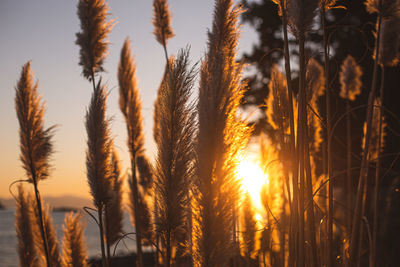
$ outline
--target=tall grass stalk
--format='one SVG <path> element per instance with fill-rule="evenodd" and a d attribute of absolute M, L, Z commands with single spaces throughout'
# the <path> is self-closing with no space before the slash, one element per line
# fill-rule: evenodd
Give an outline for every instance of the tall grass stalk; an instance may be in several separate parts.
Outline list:
<path fill-rule="evenodd" d="M 133 218 L 135 226 L 136 234 L 137 262 L 138 266 L 143 266 L 142 245 L 143 232 L 142 232 L 140 204 L 144 202 L 138 188 L 137 165 L 137 157 L 143 152 L 144 138 L 142 130 L 142 124 L 141 103 L 139 95 L 139 89 L 137 85 L 136 72 L 136 67 L 132 58 L 129 39 L 126 39 L 122 49 L 118 70 L 119 92 L 120 96 L 119 101 L 120 109 L 126 121 L 128 137 L 128 145 L 130 153 L 131 167 L 131 178 L 130 183 L 132 191 L 133 209 Z"/>
<path fill-rule="evenodd" d="M 358 250 L 360 245 L 359 242 L 361 234 L 360 228 L 361 228 L 363 213 L 362 214 L 363 206 L 363 201 L 365 192 L 364 189 L 366 183 L 368 167 L 368 156 L 370 144 L 371 128 L 373 109 L 373 102 L 376 94 L 378 75 L 378 65 L 380 52 L 380 42 L 382 15 L 382 0 L 369 0 L 367 3 L 367 9 L 371 9 L 373 4 L 377 3 L 378 9 L 375 11 L 378 13 L 377 24 L 377 30 L 375 42 L 375 57 L 373 69 L 373 75 L 370 94 L 369 92 L 366 120 L 365 146 L 362 155 L 361 167 L 358 184 L 354 213 L 351 236 L 350 240 L 349 253 L 350 258 L 349 259 L 351 265 L 356 265 L 360 259 L 358 258 L 359 252 Z"/>
<path fill-rule="evenodd" d="M 247 143 L 249 131 L 245 124 L 236 118 L 240 100 L 243 95 L 243 86 L 240 82 L 242 65 L 235 62 L 239 30 L 237 26 L 240 8 L 233 8 L 233 0 L 216 0 L 215 5 L 212 28 L 208 35 L 208 50 L 201 67 L 199 101 L 198 105 L 199 123 L 199 130 L 197 144 L 198 190 L 195 195 L 195 220 L 194 231 L 195 237 L 194 266 L 226 266 L 234 253 L 233 229 L 235 219 L 233 215 L 238 198 L 238 184 L 234 173 L 238 154 Z"/>
<path fill-rule="evenodd" d="M 27 197 L 24 190 L 23 186 L 19 184 L 18 188 L 18 192 L 16 204 L 15 217 L 15 226 L 17 234 L 18 242 L 18 250 L 19 262 L 20 266 L 33 267 L 39 266 L 37 251 L 34 240 L 33 232 L 33 213 L 32 206 Z"/>
<path fill-rule="evenodd" d="M 20 150 L 21 148 L 20 158 L 23 167 L 28 177 L 29 182 L 33 184 L 34 188 L 36 203 L 36 207 L 38 214 L 38 222 L 42 240 L 47 267 L 51 266 L 45 226 L 43 215 L 41 198 L 38 187 L 39 181 L 46 179 L 49 175 L 49 159 L 53 151 L 52 139 L 54 127 L 44 129 L 44 125 L 43 118 L 45 109 L 44 104 L 37 93 L 38 83 L 34 83 L 34 79 L 29 61 L 22 67 L 21 76 L 15 88 L 16 93 L 15 100 L 15 106 L 20 128 L 19 132 L 20 140 Z"/>
<path fill-rule="evenodd" d="M 155 169 L 156 172 L 155 191 L 158 210 L 158 217 L 157 228 L 160 233 L 164 253 L 164 262 L 165 266 L 170 266 L 174 264 L 181 264 L 182 258 L 186 251 L 183 244 L 188 244 L 187 225 L 187 205 L 189 204 L 188 193 L 193 178 L 194 170 L 193 162 L 194 156 L 193 140 L 195 128 L 195 114 L 193 109 L 193 105 L 188 102 L 192 91 L 195 74 L 194 69 L 189 69 L 188 60 L 189 52 L 186 50 L 180 52 L 176 60 L 171 62 L 168 81 L 164 84 L 159 92 L 158 100 L 160 115 L 159 119 L 161 132 L 163 133 L 158 144 L 158 154 Z"/>

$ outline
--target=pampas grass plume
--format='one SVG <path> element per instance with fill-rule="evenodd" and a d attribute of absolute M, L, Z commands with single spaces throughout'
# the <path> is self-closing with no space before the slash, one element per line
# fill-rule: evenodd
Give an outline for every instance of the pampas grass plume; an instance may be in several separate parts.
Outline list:
<path fill-rule="evenodd" d="M 319 2 L 319 0 L 289 0 L 287 10 L 288 16 L 288 20 L 290 28 L 292 32 L 296 38 L 303 37 L 311 30 L 316 12 Z"/>
<path fill-rule="evenodd" d="M 341 85 L 340 96 L 341 98 L 348 99 L 354 101 L 357 95 L 361 93 L 362 80 L 361 82 L 362 71 L 360 67 L 359 67 L 354 59 L 351 55 L 348 55 L 341 65 L 341 70 L 339 76 Z"/>
<path fill-rule="evenodd" d="M 387 19 L 398 15 L 400 2 L 397 0 L 366 0 L 365 4 L 366 8 L 367 11 L 372 14 L 373 13 L 379 13 L 382 17 Z"/>
<path fill-rule="evenodd" d="M 93 93 L 91 100 L 90 105 L 86 114 L 86 127 L 88 138 L 87 142 L 88 148 L 86 154 L 86 165 L 88 182 L 95 206 L 99 208 L 109 201 L 111 197 L 110 193 L 112 172 L 111 163 L 111 152 L 112 144 L 110 134 L 109 123 L 106 117 L 106 87 L 101 85 L 101 79 L 97 85 Z"/>
<path fill-rule="evenodd" d="M 315 59 L 311 58 L 308 62 L 306 72 L 307 90 L 306 92 L 309 105 L 311 103 L 315 107 L 318 97 L 323 96 L 325 92 L 325 74 L 324 69 Z"/>
<path fill-rule="evenodd" d="M 19 184 L 18 188 L 18 192 L 16 204 L 15 219 L 15 226 L 17 234 L 18 241 L 18 245 L 17 250 L 18 250 L 19 260 L 20 266 L 33 267 L 38 267 L 39 263 L 37 255 L 37 250 L 35 246 L 33 231 L 33 213 L 32 206 L 29 200 L 26 196 L 23 186 Z"/>
<path fill-rule="evenodd" d="M 167 43 L 168 39 L 172 38 L 174 35 L 173 31 L 170 25 L 170 23 L 171 17 L 167 0 L 153 0 L 153 24 L 155 28 L 154 30 L 154 34 L 157 40 L 161 45 L 165 46 Z"/>
<path fill-rule="evenodd" d="M 281 129 L 285 133 L 288 133 L 290 124 L 289 119 L 289 100 L 288 95 L 286 78 L 280 70 L 278 66 L 274 65 L 271 70 L 271 76 L 269 84 L 269 93 L 266 101 L 267 107 L 266 114 L 269 122 L 275 130 Z"/>
<path fill-rule="evenodd" d="M 52 139 L 54 127 L 44 129 L 43 115 L 45 111 L 45 106 L 37 92 L 38 82 L 34 83 L 34 79 L 30 62 L 28 62 L 22 67 L 21 76 L 15 88 L 16 95 L 15 98 L 15 106 L 20 128 L 19 132 L 20 140 L 20 150 L 21 148 L 20 158 L 23 167 L 31 183 L 36 183 L 41 180 L 46 179 L 49 175 L 49 159 L 53 151 Z"/>
<path fill-rule="evenodd" d="M 103 71 L 103 63 L 107 54 L 108 44 L 107 38 L 114 24 L 114 20 L 106 21 L 108 14 L 109 8 L 105 0 L 79 0 L 78 5 L 78 16 L 80 20 L 80 25 L 81 31 L 76 34 L 76 44 L 80 46 L 80 59 L 79 63 L 83 68 L 82 75 L 90 81 L 96 73 Z"/>
<path fill-rule="evenodd" d="M 399 63 L 400 53 L 400 10 L 400 1 L 398 1 L 398 12 L 394 15 L 388 19 L 383 19 L 381 26 L 380 47 L 379 63 L 383 65 L 383 66 L 387 66 L 391 67 L 395 66 Z"/>
<path fill-rule="evenodd" d="M 64 224 L 62 228 L 64 235 L 62 243 L 63 259 L 63 267 L 87 267 L 87 250 L 84 239 L 84 232 L 85 224 L 81 222 L 82 218 L 80 213 L 75 214 L 71 212 L 65 215 Z"/>

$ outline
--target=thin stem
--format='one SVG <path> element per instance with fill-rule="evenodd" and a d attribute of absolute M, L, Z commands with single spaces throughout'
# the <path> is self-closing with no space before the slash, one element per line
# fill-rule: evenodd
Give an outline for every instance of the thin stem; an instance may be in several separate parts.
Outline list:
<path fill-rule="evenodd" d="M 285 68 L 286 75 L 289 104 L 290 130 L 290 141 L 289 145 L 290 155 L 295 155 L 295 134 L 293 104 L 293 93 L 291 79 L 290 53 L 289 48 L 289 43 L 288 38 L 286 4 L 287 0 L 281 0 L 283 32 L 284 38 L 284 46 Z M 297 208 L 298 206 L 298 184 L 297 186 L 298 174 L 297 165 L 298 159 L 294 156 L 291 163 L 292 173 L 293 199 L 291 207 L 291 213 L 289 221 L 290 228 L 289 239 L 289 264 L 293 266 L 295 259 L 295 251 L 294 247 L 296 229 L 297 223 L 296 223 L 298 216 Z"/>
<path fill-rule="evenodd" d="M 37 204 L 38 213 L 40 226 L 41 235 L 42 237 L 45 254 L 47 267 L 51 267 L 51 265 L 49 255 L 48 245 L 47 238 L 44 221 L 43 220 L 42 206 L 40 194 L 38 188 L 36 174 L 32 171 L 32 175 L 36 200 Z"/>
<path fill-rule="evenodd" d="M 321 16 L 323 31 L 324 55 L 325 80 L 326 94 L 326 136 L 329 137 L 331 130 L 331 116 L 329 78 L 329 57 L 327 37 L 326 22 L 326 11 L 325 6 L 322 6 L 320 10 L 321 10 Z M 334 265 L 334 261 L 333 257 L 334 253 L 332 252 L 333 244 L 332 245 L 333 239 L 333 183 L 329 179 L 328 190 L 328 231 L 327 254 L 326 259 L 327 267 L 330 267 Z M 327 145 L 326 156 L 327 161 L 326 164 L 328 172 L 328 177 L 332 176 L 331 143 L 330 138 L 327 138 Z"/>
<path fill-rule="evenodd" d="M 100 231 L 100 233 L 101 248 L 102 256 L 102 263 L 103 267 L 109 266 L 108 263 L 108 261 L 105 253 L 104 238 L 104 233 L 103 228 L 104 230 L 103 219 L 103 204 L 101 204 L 98 208 L 99 227 Z"/>
<path fill-rule="evenodd" d="M 374 63 L 372 85 L 368 100 L 367 119 L 367 124 L 365 138 L 365 146 L 362 157 L 361 168 L 358 185 L 358 190 L 355 207 L 354 213 L 354 217 L 352 229 L 352 233 L 350 241 L 350 263 L 354 264 L 358 261 L 357 257 L 358 253 L 357 249 L 358 247 L 357 243 L 359 239 L 361 222 L 363 214 L 362 213 L 362 206 L 364 190 L 363 189 L 366 182 L 366 175 L 368 167 L 368 161 L 367 157 L 369 152 L 369 142 L 371 134 L 371 129 L 373 109 L 373 103 L 376 92 L 378 71 L 379 53 L 380 43 L 379 45 L 381 22 L 382 19 L 381 14 L 378 14 L 377 29 L 377 37 L 375 41 L 376 54 Z"/>
<path fill-rule="evenodd" d="M 350 106 L 350 101 L 347 96 L 346 101 L 346 113 L 347 146 L 347 199 L 347 213 L 346 211 L 347 217 L 347 236 L 350 236 L 351 230 L 352 207 L 352 184 L 351 167 L 352 163 L 351 152 L 351 127 Z"/>
<path fill-rule="evenodd" d="M 378 153 L 376 161 L 375 185 L 374 191 L 373 222 L 372 240 L 371 244 L 370 261 L 370 267 L 376 266 L 377 252 L 377 241 L 378 223 L 379 209 L 378 211 L 379 201 L 379 180 L 381 165 L 381 161 L 380 156 L 381 158 L 382 139 L 381 137 L 383 133 L 383 113 L 384 89 L 384 70 L 385 68 L 382 64 L 381 69 L 381 79 L 380 96 L 381 104 L 380 109 L 378 137 Z"/>
<path fill-rule="evenodd" d="M 106 256 L 109 263 L 110 257 L 110 240 L 109 223 L 109 217 L 107 205 L 104 210 L 105 216 L 105 228 L 106 252 L 107 253 Z"/>

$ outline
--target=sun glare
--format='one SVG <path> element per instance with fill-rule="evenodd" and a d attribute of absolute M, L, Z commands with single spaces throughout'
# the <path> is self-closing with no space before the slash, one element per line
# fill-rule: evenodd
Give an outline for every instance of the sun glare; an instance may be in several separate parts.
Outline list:
<path fill-rule="evenodd" d="M 253 204 L 257 210 L 262 209 L 262 205 L 261 200 L 260 193 L 263 186 L 269 184 L 268 174 L 264 172 L 260 166 L 255 162 L 248 159 L 243 159 L 239 164 L 237 168 L 237 175 L 241 182 L 244 192 L 248 192 L 252 198 Z"/>

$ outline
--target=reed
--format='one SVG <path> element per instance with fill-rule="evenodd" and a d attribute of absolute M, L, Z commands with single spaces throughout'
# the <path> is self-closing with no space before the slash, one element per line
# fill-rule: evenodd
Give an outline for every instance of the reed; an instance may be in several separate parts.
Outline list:
<path fill-rule="evenodd" d="M 43 119 L 45 106 L 37 92 L 38 82 L 34 83 L 34 78 L 29 61 L 22 67 L 21 76 L 15 88 L 16 95 L 15 98 L 15 107 L 20 128 L 19 132 L 20 142 L 20 159 L 29 181 L 34 187 L 36 206 L 38 214 L 38 222 L 42 239 L 47 267 L 51 266 L 47 241 L 46 230 L 43 215 L 41 199 L 38 187 L 39 181 L 48 178 L 50 166 L 49 160 L 53 151 L 53 146 L 52 141 L 54 126 L 45 129 Z"/>
<path fill-rule="evenodd" d="M 253 258 L 256 251 L 256 242 L 257 226 L 257 222 L 255 218 L 255 213 L 253 209 L 252 202 L 250 195 L 247 193 L 243 202 L 242 211 L 242 216 L 243 220 L 242 225 L 242 231 L 241 229 L 243 244 L 242 249 L 244 253 L 246 260 L 246 266 L 250 267 L 252 264 Z"/>
<path fill-rule="evenodd" d="M 16 202 L 15 221 L 15 226 L 17 234 L 18 241 L 18 245 L 17 250 L 18 250 L 19 262 L 20 266 L 33 267 L 39 266 L 39 260 L 37 254 L 37 249 L 35 245 L 33 233 L 32 229 L 33 225 L 33 213 L 32 206 L 29 201 L 25 193 L 24 187 L 22 185 L 18 185 L 18 193 Z"/>
<path fill-rule="evenodd" d="M 137 157 L 143 153 L 144 138 L 142 130 L 142 124 L 141 103 L 139 95 L 139 89 L 137 85 L 136 72 L 136 67 L 132 58 L 129 39 L 126 39 L 122 48 L 118 70 L 119 92 L 120 97 L 119 102 L 120 109 L 126 121 L 128 137 L 128 145 L 130 153 L 131 167 L 131 176 L 130 183 L 132 195 L 133 207 L 133 217 L 136 233 L 137 256 L 138 266 L 143 266 L 142 249 L 142 241 L 143 235 L 141 221 L 141 207 L 147 205 L 141 191 L 139 190 L 137 172 Z"/>
<path fill-rule="evenodd" d="M 106 117 L 106 87 L 101 84 L 101 80 L 100 79 L 92 95 L 89 107 L 86 114 L 86 120 L 85 124 L 88 138 L 87 139 L 86 165 L 88 182 L 93 201 L 98 213 L 98 222 L 99 226 L 102 256 L 103 266 L 108 266 L 108 259 L 105 253 L 104 239 L 105 233 L 103 212 L 106 206 L 112 198 L 111 190 L 112 168 L 111 154 L 112 150 L 112 141 L 110 135 L 110 131 L 108 119 Z"/>
<path fill-rule="evenodd" d="M 236 113 L 243 94 L 243 86 L 240 82 L 242 65 L 235 62 L 237 42 L 239 35 L 237 24 L 241 10 L 236 7 L 232 9 L 233 1 L 229 0 L 216 0 L 215 5 L 212 28 L 208 35 L 208 50 L 201 67 L 199 101 L 198 105 L 199 127 L 197 149 L 197 160 L 198 190 L 195 194 L 194 237 L 195 241 L 194 250 L 194 266 L 226 266 L 229 260 L 233 256 L 234 216 L 235 205 L 238 199 L 238 185 L 234 176 L 234 170 L 236 166 L 236 157 L 247 142 L 249 131 L 245 124 L 236 118 Z"/>
<path fill-rule="evenodd" d="M 153 0 L 153 16 L 154 34 L 157 40 L 163 47 L 167 64 L 169 59 L 166 44 L 167 46 L 168 39 L 174 37 L 174 34 L 170 24 L 171 17 L 169 9 L 168 0 Z"/>
<path fill-rule="evenodd" d="M 188 244 L 187 221 L 187 210 L 186 208 L 189 203 L 188 195 L 190 186 L 193 182 L 194 168 L 193 164 L 194 154 L 193 140 L 195 128 L 195 118 L 194 107 L 190 102 L 190 97 L 192 92 L 195 75 L 194 69 L 189 69 L 189 50 L 183 50 L 178 55 L 176 60 L 171 62 L 168 81 L 162 86 L 158 96 L 160 117 L 159 119 L 161 136 L 158 145 L 157 159 L 155 165 L 155 191 L 158 210 L 158 217 L 157 228 L 161 236 L 165 266 L 171 266 L 172 264 L 180 261 L 179 257 L 186 253 L 184 246 Z"/>
<path fill-rule="evenodd" d="M 71 212 L 65 215 L 64 224 L 62 228 L 64 234 L 62 243 L 63 259 L 63 267 L 87 267 L 87 249 L 85 244 L 84 237 L 85 224 L 81 221 L 82 217 L 80 213 L 73 214 L 75 213 Z"/>

